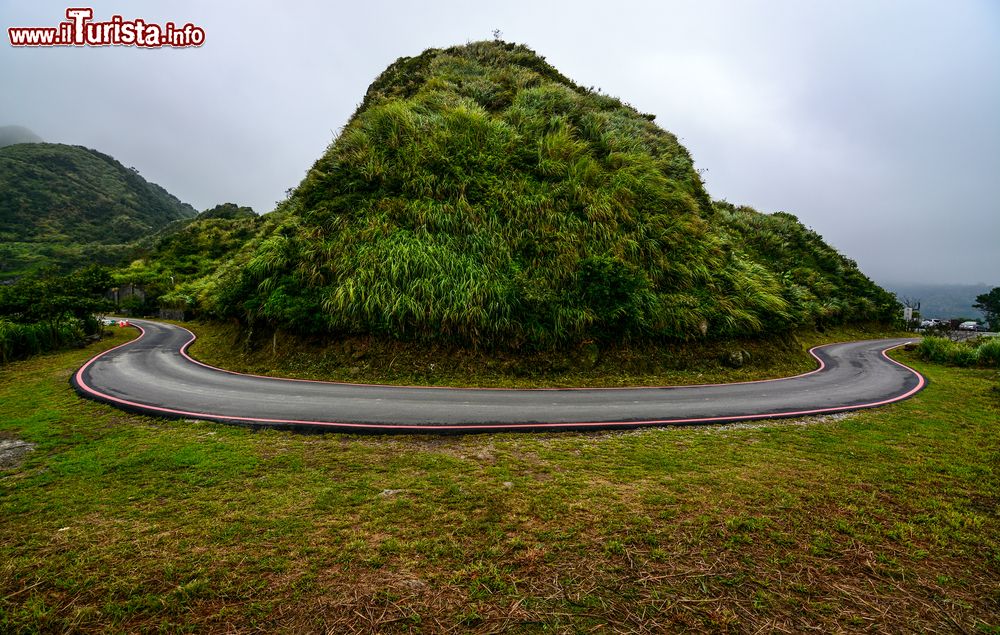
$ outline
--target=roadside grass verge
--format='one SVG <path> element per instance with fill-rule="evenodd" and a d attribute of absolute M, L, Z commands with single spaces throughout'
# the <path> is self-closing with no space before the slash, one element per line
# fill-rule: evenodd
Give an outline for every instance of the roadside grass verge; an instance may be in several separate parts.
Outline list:
<path fill-rule="evenodd" d="M 931 365 L 902 350 L 894 355 L 929 375 L 931 385 L 912 399 L 885 408 L 832 417 L 739 425 L 592 433 L 393 437 L 296 434 L 136 416 L 75 397 L 67 378 L 87 357 L 132 335 L 121 331 L 92 348 L 45 355 L 0 368 L 0 436 L 36 444 L 17 467 L 0 472 L 0 632 L 535 632 L 707 630 L 738 632 L 770 631 L 995 632 L 1000 625 L 1000 399 L 990 388 L 996 372 Z"/>
<path fill-rule="evenodd" d="M 816 360 L 806 352 L 814 345 L 850 340 L 910 336 L 878 325 L 830 328 L 824 331 L 804 330 L 778 337 L 645 345 L 605 345 L 590 343 L 564 350 L 524 352 L 488 351 L 370 337 L 308 338 L 279 331 L 255 338 L 234 324 L 215 322 L 172 322 L 191 330 L 199 337 L 188 350 L 193 357 L 208 364 L 240 372 L 263 375 L 361 383 L 495 387 L 673 385 L 743 381 L 790 376 L 815 369 Z"/>
<path fill-rule="evenodd" d="M 1000 338 L 993 337 L 968 340 L 957 342 L 941 337 L 924 337 L 917 347 L 917 354 L 921 359 L 938 363 L 964 367 L 979 366 L 989 368 L 1000 368 Z"/>

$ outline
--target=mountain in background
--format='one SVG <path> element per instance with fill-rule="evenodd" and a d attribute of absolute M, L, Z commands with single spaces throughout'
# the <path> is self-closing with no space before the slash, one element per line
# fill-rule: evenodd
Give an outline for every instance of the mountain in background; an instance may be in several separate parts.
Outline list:
<path fill-rule="evenodd" d="M 972 308 L 977 296 L 989 292 L 995 285 L 979 284 L 935 284 L 899 283 L 884 285 L 888 290 L 894 293 L 901 300 L 907 299 L 920 302 L 920 313 L 923 318 L 950 319 L 967 318 L 981 320 L 985 317 L 980 310 Z"/>
<path fill-rule="evenodd" d="M 201 212 L 197 217 L 175 221 L 158 232 L 135 243 L 132 262 L 128 266 L 115 271 L 115 278 L 119 285 L 126 284 L 141 286 L 145 295 L 143 306 L 131 307 L 144 312 L 153 312 L 160 308 L 186 311 L 193 302 L 189 285 L 211 280 L 219 267 L 237 253 L 268 224 L 279 218 L 275 215 L 259 216 L 251 208 L 231 203 L 224 203 Z"/>
<path fill-rule="evenodd" d="M 7 126 L 0 126 L 0 147 L 24 143 L 38 143 L 43 142 L 43 139 L 29 129 L 22 126 L 9 125 Z"/>
<path fill-rule="evenodd" d="M 492 41 L 428 51 L 396 61 L 375 80 L 344 130 L 267 223 L 210 275 L 176 290 L 203 313 L 301 333 L 366 334 L 455 344 L 514 347 L 563 345 L 591 340 L 726 338 L 843 322 L 892 319 L 898 311 L 893 297 L 862 274 L 855 265 L 788 214 L 768 214 L 711 200 L 686 149 L 648 116 L 617 99 L 574 83 L 525 46 Z"/>
<path fill-rule="evenodd" d="M 0 277 L 11 277 L 49 265 L 71 268 L 94 262 L 114 265 L 127 254 L 129 243 L 157 231 L 174 221 L 195 216 L 198 212 L 156 184 L 145 181 L 134 168 L 127 168 L 111 157 L 94 150 L 78 146 L 44 143 L 21 143 L 0 148 Z"/>

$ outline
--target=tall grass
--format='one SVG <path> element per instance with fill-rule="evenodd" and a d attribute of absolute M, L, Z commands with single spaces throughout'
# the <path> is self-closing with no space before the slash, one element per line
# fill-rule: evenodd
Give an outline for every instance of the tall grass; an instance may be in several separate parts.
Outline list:
<path fill-rule="evenodd" d="M 1000 338 L 994 337 L 980 343 L 977 348 L 978 358 L 979 364 L 983 366 L 995 368 L 1000 368 Z"/>
<path fill-rule="evenodd" d="M 22 324 L 0 318 L 0 363 L 26 358 L 39 353 L 55 350 L 77 344 L 83 340 L 85 328 L 83 322 L 77 319 L 69 318 L 52 323 L 34 323 Z"/>
<path fill-rule="evenodd" d="M 936 337 L 924 337 L 917 348 L 918 353 L 922 359 L 939 363 L 963 367 L 980 366 L 990 368 L 1000 368 L 1000 338 L 983 338 L 971 341 L 956 342 L 946 338 Z"/>
<path fill-rule="evenodd" d="M 894 300 L 789 215 L 767 217 L 747 209 L 712 205 L 690 156 L 673 135 L 618 100 L 573 84 L 526 47 L 488 41 L 400 60 L 375 81 L 355 116 L 290 197 L 288 220 L 254 242 L 202 291 L 207 309 L 219 315 L 301 331 L 372 333 L 479 345 L 550 346 L 590 339 L 727 337 L 791 328 L 803 324 L 887 318 L 895 308 Z"/>

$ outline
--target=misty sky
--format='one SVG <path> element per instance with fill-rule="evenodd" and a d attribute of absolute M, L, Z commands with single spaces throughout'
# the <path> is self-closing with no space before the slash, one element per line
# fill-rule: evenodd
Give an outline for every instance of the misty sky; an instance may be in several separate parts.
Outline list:
<path fill-rule="evenodd" d="M 658 124 L 676 134 L 691 152 L 712 197 L 795 214 L 882 283 L 902 281 L 1000 283 L 1000 1 L 925 1 L 611 2 L 285 2 L 103 1 L 63 4 L 42 0 L 0 0 L 0 125 L 23 124 L 48 141 L 79 144 L 104 151 L 201 210 L 229 200 L 267 213 L 298 182 L 343 126 L 375 76 L 399 56 L 490 37 L 499 28 L 504 39 L 527 44 L 579 84 L 597 87 L 657 116 Z M 6 38 L 8 26 L 56 26 L 68 6 L 92 6 L 98 21 L 116 15 L 156 22 L 195 23 L 206 30 L 206 45 L 197 49 L 77 48 L 11 48 Z"/>

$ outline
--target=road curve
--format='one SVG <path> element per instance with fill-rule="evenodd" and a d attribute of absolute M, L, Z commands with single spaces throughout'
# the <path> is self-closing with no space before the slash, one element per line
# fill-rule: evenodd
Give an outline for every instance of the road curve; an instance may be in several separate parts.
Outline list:
<path fill-rule="evenodd" d="M 180 326 L 144 320 L 131 321 L 141 331 L 141 337 L 93 357 L 74 374 L 70 381 L 80 395 L 130 411 L 159 416 L 202 419 L 258 427 L 276 427 L 318 431 L 386 433 L 452 433 L 633 428 L 646 426 L 703 424 L 830 413 L 880 406 L 908 398 L 925 387 L 926 379 L 914 370 L 886 356 L 886 351 L 911 341 L 904 339 L 870 340 L 824 345 L 809 351 L 819 361 L 818 369 L 801 375 L 773 380 L 716 385 L 575 389 L 494 389 L 415 387 L 335 383 L 245 375 L 209 366 L 191 358 L 186 350 L 196 336 Z"/>

